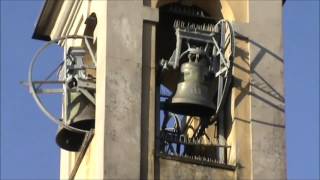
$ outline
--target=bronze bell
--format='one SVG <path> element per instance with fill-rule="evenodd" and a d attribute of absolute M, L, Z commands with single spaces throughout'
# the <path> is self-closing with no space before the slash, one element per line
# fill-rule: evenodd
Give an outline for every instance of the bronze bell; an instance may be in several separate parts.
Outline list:
<path fill-rule="evenodd" d="M 177 86 L 175 94 L 172 98 L 168 105 L 168 110 L 175 113 L 180 114 L 192 116 L 208 116 L 213 114 L 216 108 L 213 102 L 214 95 L 216 94 L 217 90 L 216 82 L 213 75 L 209 76 L 209 69 L 207 63 L 206 65 L 204 61 L 194 62 L 187 62 L 181 65 L 181 70 L 180 81 Z"/>
<path fill-rule="evenodd" d="M 94 128 L 95 122 L 95 106 L 82 94 L 78 92 L 72 92 L 68 95 L 70 97 L 68 101 L 66 114 L 68 121 L 67 120 L 68 125 L 80 129 L 85 130 L 89 130 Z M 85 136 L 85 133 L 78 132 L 74 132 L 64 128 L 59 127 L 58 132 L 56 138 L 56 143 L 63 149 L 70 151 L 79 151 Z"/>

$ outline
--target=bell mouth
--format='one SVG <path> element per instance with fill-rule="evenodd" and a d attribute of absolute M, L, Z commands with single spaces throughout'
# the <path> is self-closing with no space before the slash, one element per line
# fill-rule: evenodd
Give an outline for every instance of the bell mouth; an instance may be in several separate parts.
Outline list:
<path fill-rule="evenodd" d="M 206 116 L 210 116 L 214 114 L 215 110 L 215 109 L 210 107 L 197 104 L 189 103 L 170 103 L 168 104 L 166 109 L 171 112 L 178 114 L 190 116 L 199 116 L 201 117 Z"/>
<path fill-rule="evenodd" d="M 81 146 L 85 136 L 85 133 L 78 132 L 74 132 L 61 127 L 60 127 L 58 132 L 56 136 L 56 142 L 59 147 L 68 151 L 71 151 L 76 152 L 80 150 Z M 90 119 L 88 120 L 84 120 L 70 124 L 71 127 L 73 127 L 84 130 L 89 130 L 95 127 L 95 121 L 94 119 Z"/>

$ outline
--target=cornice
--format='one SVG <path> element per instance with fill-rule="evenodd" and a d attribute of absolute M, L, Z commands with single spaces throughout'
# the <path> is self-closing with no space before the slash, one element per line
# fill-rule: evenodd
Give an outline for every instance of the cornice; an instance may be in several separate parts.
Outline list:
<path fill-rule="evenodd" d="M 32 38 L 35 39 L 47 41 L 51 40 L 50 34 L 54 26 L 61 8 L 63 3 L 63 0 L 45 0 L 43 6 L 43 7 L 38 18 L 36 22 L 35 28 L 33 33 Z"/>
<path fill-rule="evenodd" d="M 67 31 L 71 28 L 71 23 L 77 14 L 79 10 L 79 6 L 82 2 L 84 0 L 46 0 L 44 3 L 42 10 L 38 19 L 36 25 L 32 38 L 35 39 L 47 41 L 65 35 Z"/>

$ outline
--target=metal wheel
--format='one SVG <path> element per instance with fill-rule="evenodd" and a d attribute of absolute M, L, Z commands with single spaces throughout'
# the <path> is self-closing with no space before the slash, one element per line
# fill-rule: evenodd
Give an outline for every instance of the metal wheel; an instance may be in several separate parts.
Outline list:
<path fill-rule="evenodd" d="M 64 78 L 61 80 L 49 81 L 46 79 L 42 81 L 34 81 L 33 79 L 33 75 L 34 67 L 41 54 L 50 46 L 64 40 L 71 39 L 83 39 L 91 57 L 94 63 L 96 64 L 96 59 L 93 54 L 92 48 L 90 46 L 88 42 L 88 38 L 89 39 L 93 40 L 93 37 L 87 36 L 73 35 L 69 35 L 71 36 L 66 36 L 55 39 L 50 41 L 41 48 L 37 50 L 37 51 L 33 57 L 29 67 L 28 78 L 28 84 L 30 92 L 39 107 L 47 117 L 55 123 L 68 130 L 79 133 L 85 133 L 89 132 L 89 131 L 69 126 L 64 120 L 58 117 L 57 117 L 50 112 L 48 110 L 44 104 L 39 96 L 40 93 L 51 94 L 61 93 L 64 97 L 64 99 L 68 99 L 68 94 L 70 93 L 68 87 L 70 85 L 71 81 Z M 62 84 L 64 88 L 60 89 L 40 89 L 41 85 L 43 85 L 44 84 Z M 47 77 L 50 77 L 55 72 L 59 70 L 60 67 L 54 70 L 52 74 Z M 60 64 L 64 69 L 66 63 L 64 62 Z"/>

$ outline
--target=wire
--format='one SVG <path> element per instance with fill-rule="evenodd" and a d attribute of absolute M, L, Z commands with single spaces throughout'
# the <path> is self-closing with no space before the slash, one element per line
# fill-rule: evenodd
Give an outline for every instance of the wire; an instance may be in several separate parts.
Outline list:
<path fill-rule="evenodd" d="M 63 64 L 63 62 L 59 63 L 57 67 L 43 80 L 45 81 L 49 80 L 55 73 L 56 72 L 58 71 L 58 73 L 60 69 Z M 44 83 L 40 83 L 36 88 L 38 91 L 40 88 Z"/>

